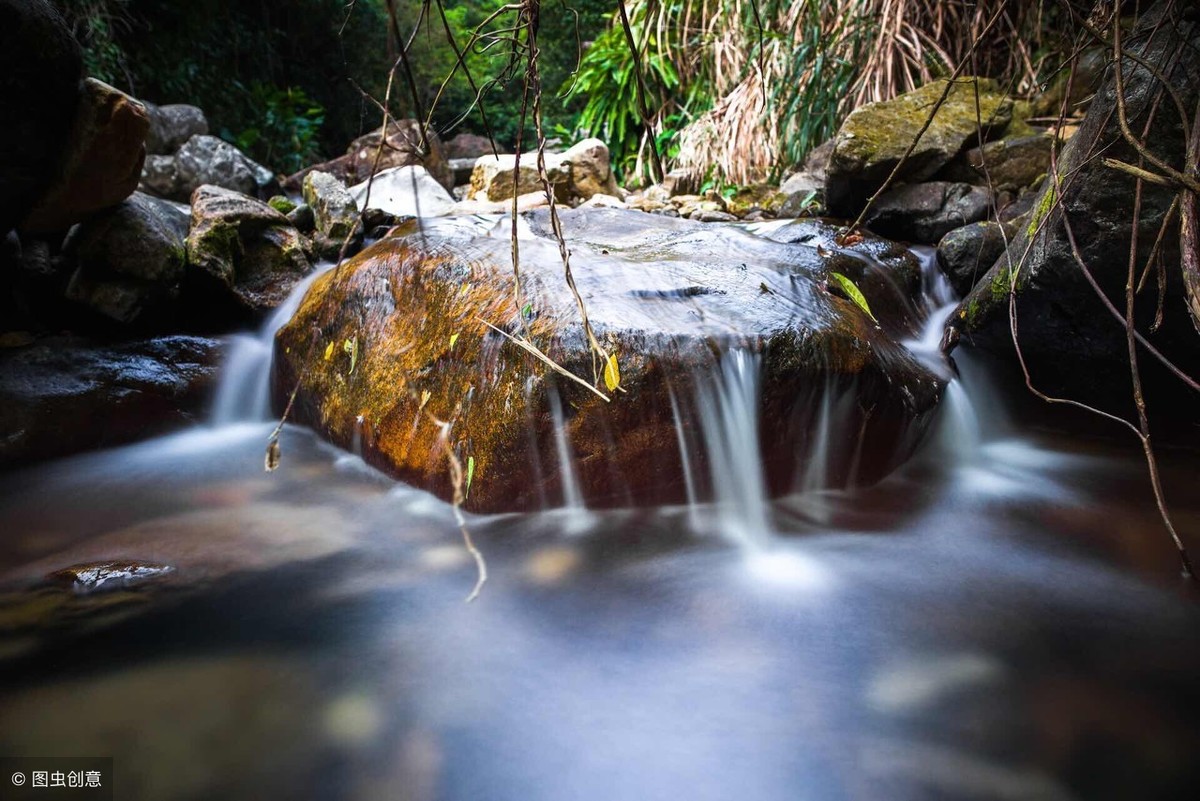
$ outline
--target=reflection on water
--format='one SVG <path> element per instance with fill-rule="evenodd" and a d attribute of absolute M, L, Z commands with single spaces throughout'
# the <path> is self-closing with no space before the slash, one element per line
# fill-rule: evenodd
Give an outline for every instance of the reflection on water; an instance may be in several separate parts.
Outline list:
<path fill-rule="evenodd" d="M 246 425 L 186 434 L 4 476 L 0 483 L 0 752 L 13 755 L 112 754 L 125 799 L 566 799 L 1191 798 L 1200 775 L 1199 610 L 1176 586 L 1172 552 L 1155 519 L 1135 454 L 1068 452 L 1026 440 L 993 441 L 960 468 L 931 455 L 875 488 L 823 493 L 819 516 L 802 497 L 775 504 L 770 516 L 783 530 L 766 548 L 746 550 L 711 532 L 712 508 L 591 513 L 587 530 L 567 536 L 560 513 L 472 519 L 470 525 L 493 574 L 479 602 L 463 604 L 474 577 L 447 508 L 429 496 L 385 480 L 360 462 L 294 429 L 285 432 L 283 466 L 272 476 L 260 472 L 267 425 Z M 67 566 L 117 559 L 172 567 L 150 583 L 88 593 L 46 577 Z M 1168 493 L 1186 530 L 1200 522 L 1188 460 L 1167 458 Z"/>

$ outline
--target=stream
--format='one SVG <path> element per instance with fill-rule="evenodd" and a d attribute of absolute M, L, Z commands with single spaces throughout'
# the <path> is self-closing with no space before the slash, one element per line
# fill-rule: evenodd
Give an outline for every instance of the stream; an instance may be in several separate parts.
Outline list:
<path fill-rule="evenodd" d="M 946 392 L 936 429 L 918 456 L 876 486 L 825 490 L 817 472 L 799 493 L 768 503 L 755 454 L 755 356 L 731 352 L 699 402 L 717 499 L 651 510 L 588 510 L 576 498 L 541 513 L 468 517 L 467 527 L 488 562 L 489 580 L 475 603 L 463 603 L 476 578 L 450 506 L 393 480 L 299 427 L 284 428 L 279 471 L 264 474 L 270 336 L 296 309 L 297 293 L 260 332 L 235 343 L 209 427 L 0 475 L 0 754 L 11 756 L 113 756 L 118 799 L 470 799 L 538 801 L 633 799 L 1192 799 L 1200 776 L 1200 609 L 1159 520 L 1136 446 L 1054 433 L 1010 420 L 982 368 L 967 362 Z M 1181 532 L 1200 530 L 1194 454 L 1163 452 L 1164 485 Z M 908 347 L 931 361 L 953 298 L 930 277 L 926 334 Z M 63 567 L 112 562 L 96 576 L 63 577 Z"/>

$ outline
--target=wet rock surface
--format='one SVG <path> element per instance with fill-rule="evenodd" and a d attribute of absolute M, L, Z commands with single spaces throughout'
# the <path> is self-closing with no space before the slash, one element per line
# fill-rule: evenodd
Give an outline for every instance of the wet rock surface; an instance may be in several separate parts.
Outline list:
<path fill-rule="evenodd" d="M 898 187 L 885 192 L 871 208 L 864 222 L 866 227 L 880 235 L 901 241 L 935 245 L 953 229 L 982 220 L 987 216 L 991 194 L 986 188 L 963 183 L 927 182 Z"/>
<path fill-rule="evenodd" d="M 0 349 L 0 459 L 0 467 L 11 467 L 47 458 L 126 443 L 198 422 L 207 409 L 223 347 L 218 340 L 174 335 L 146 341 L 104 346 L 76 338 L 49 338 L 21 347 Z"/>
<path fill-rule="evenodd" d="M 275 402 L 282 403 L 300 381 L 292 419 L 312 426 L 335 443 L 360 445 L 366 460 L 446 498 L 451 493 L 439 428 L 428 415 L 454 422 L 450 448 L 476 465 L 468 508 L 487 510 L 531 508 L 562 492 L 568 478 L 558 468 L 553 405 L 560 402 L 582 494 L 590 504 L 625 505 L 683 499 L 684 485 L 672 406 L 679 406 L 688 437 L 699 437 L 696 390 L 721 374 L 720 357 L 734 350 L 761 354 L 764 465 L 773 492 L 791 487 L 824 392 L 851 407 L 836 436 L 849 439 L 833 451 L 852 455 L 861 436 L 868 482 L 901 461 L 919 441 L 943 385 L 850 301 L 826 290 L 827 271 L 848 267 L 813 246 L 781 243 L 740 230 L 608 209 L 589 209 L 563 213 L 576 279 L 598 339 L 619 361 L 622 388 L 608 403 L 574 383 L 557 380 L 540 363 L 488 325 L 528 338 L 559 364 L 589 379 L 595 374 L 574 298 L 565 285 L 545 211 L 524 216 L 529 231 L 521 241 L 523 309 L 514 304 L 508 228 L 426 220 L 370 247 L 340 270 L 317 279 L 294 318 L 275 339 Z M 830 472 L 846 477 L 847 463 Z"/>

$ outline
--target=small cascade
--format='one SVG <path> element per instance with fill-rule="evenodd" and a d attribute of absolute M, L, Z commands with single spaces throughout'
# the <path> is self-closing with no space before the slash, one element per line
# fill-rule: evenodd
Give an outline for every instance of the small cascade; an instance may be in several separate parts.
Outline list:
<path fill-rule="evenodd" d="M 941 351 L 941 344 L 946 323 L 956 308 L 958 301 L 948 280 L 938 267 L 933 248 L 914 248 L 913 252 L 921 262 L 923 297 L 928 314 L 919 337 L 904 343 L 910 352 L 932 370 L 949 379 L 942 402 L 936 437 L 937 448 L 947 457 L 948 464 L 964 464 L 975 460 L 979 453 L 982 438 L 979 417 L 960 379 L 954 375 Z"/>
<path fill-rule="evenodd" d="M 548 393 L 553 424 L 556 449 L 563 496 L 563 506 L 569 510 L 583 511 L 585 507 L 574 467 L 572 450 L 568 439 L 560 394 L 553 385 Z"/>
<path fill-rule="evenodd" d="M 292 318 L 308 289 L 318 276 L 332 268 L 332 263 L 320 265 L 300 282 L 267 320 L 256 335 L 244 334 L 233 338 L 231 349 L 219 381 L 210 422 L 217 426 L 240 422 L 256 422 L 270 419 L 270 371 L 275 333 Z"/>
<path fill-rule="evenodd" d="M 712 383 L 700 388 L 698 400 L 700 418 L 717 506 L 717 517 L 720 529 L 745 546 L 758 549 L 767 546 L 770 533 L 766 486 L 763 473 L 758 434 L 758 414 L 760 358 L 744 349 L 734 349 L 725 354 Z"/>

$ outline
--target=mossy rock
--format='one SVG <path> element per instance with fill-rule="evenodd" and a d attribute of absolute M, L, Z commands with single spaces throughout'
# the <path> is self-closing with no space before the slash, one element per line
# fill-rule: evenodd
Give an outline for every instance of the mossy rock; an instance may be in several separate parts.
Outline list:
<path fill-rule="evenodd" d="M 795 489 L 821 425 L 827 425 L 835 460 L 828 473 L 831 484 L 848 481 L 855 452 L 861 453 L 857 482 L 876 480 L 908 456 L 922 439 L 944 385 L 854 303 L 827 290 L 830 270 L 853 272 L 850 253 L 827 254 L 815 245 L 773 241 L 733 226 L 715 226 L 615 209 L 579 209 L 560 212 L 576 281 L 598 339 L 618 363 L 622 391 L 610 392 L 587 344 L 575 299 L 563 280 L 562 267 L 544 210 L 523 215 L 530 234 L 520 242 L 522 297 L 515 301 L 508 229 L 463 218 L 432 219 L 404 226 L 313 283 L 292 320 L 276 335 L 273 399 L 280 409 L 298 385 L 292 416 L 337 444 L 359 447 L 369 463 L 446 499 L 452 495 L 445 448 L 475 465 L 467 508 L 480 511 L 529 509 L 556 503 L 565 495 L 553 410 L 560 405 L 578 488 L 589 506 L 628 506 L 685 500 L 687 493 L 677 433 L 677 413 L 699 493 L 712 494 L 697 395 L 712 388 L 735 350 L 757 355 L 761 391 L 759 436 L 765 476 L 773 494 Z M 586 388 L 557 375 L 508 337 L 526 337 L 553 360 L 611 396 L 607 402 Z M 867 274 L 887 268 L 862 258 L 859 280 L 868 294 L 878 285 Z M 827 392 L 844 415 L 833 423 L 817 421 Z"/>
<path fill-rule="evenodd" d="M 850 218 L 857 215 L 867 200 L 886 180 L 898 163 L 905 160 L 895 180 L 911 183 L 927 180 L 957 156 L 965 147 L 979 143 L 980 120 L 984 141 L 1008 128 L 1013 118 L 1013 104 L 991 79 L 961 78 L 956 80 L 911 154 L 905 159 L 905 154 L 930 116 L 946 88 L 946 80 L 937 80 L 892 100 L 863 106 L 849 115 L 836 136 L 828 165 L 826 191 L 827 205 L 831 214 Z"/>

